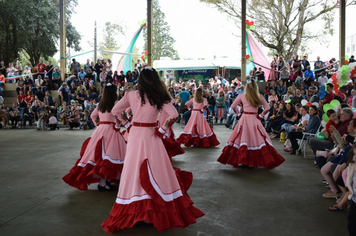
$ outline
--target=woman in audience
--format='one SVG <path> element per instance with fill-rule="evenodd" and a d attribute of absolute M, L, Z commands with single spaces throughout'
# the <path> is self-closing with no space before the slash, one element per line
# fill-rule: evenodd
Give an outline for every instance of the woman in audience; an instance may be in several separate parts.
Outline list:
<path fill-rule="evenodd" d="M 216 116 L 216 124 L 218 121 L 218 119 L 220 119 L 220 123 L 222 123 L 225 116 L 226 102 L 225 104 L 226 98 L 226 97 L 222 88 L 221 90 L 220 88 L 219 93 L 219 94 L 216 100 L 217 109 Z"/>
<path fill-rule="evenodd" d="M 117 86 L 109 83 L 105 86 L 102 99 L 97 108 L 91 113 L 91 120 L 94 121 L 97 128 L 90 138 L 89 138 L 83 143 L 81 151 L 81 156 L 70 171 L 70 173 L 63 177 L 64 181 L 71 186 L 83 190 L 87 190 L 87 186 L 91 183 L 99 182 L 98 189 L 100 191 L 108 191 L 113 190 L 109 180 L 116 180 L 121 172 L 123 166 L 126 149 L 126 144 L 120 132 L 120 128 L 117 124 L 117 119 L 111 112 L 117 100 Z M 76 110 L 76 116 L 78 114 Z"/>
<path fill-rule="evenodd" d="M 27 95 L 25 99 L 26 103 L 28 103 L 32 104 L 32 103 L 34 100 L 34 96 L 32 94 L 31 90 L 28 90 L 27 93 Z"/>
<path fill-rule="evenodd" d="M 296 131 L 289 132 L 288 137 L 286 137 L 290 140 L 292 147 L 291 151 L 289 153 L 294 155 L 296 154 L 296 150 L 299 150 L 299 146 L 297 140 L 298 139 L 302 139 L 303 135 L 303 132 L 315 134 L 320 125 L 320 119 L 317 113 L 318 108 L 314 105 L 313 105 L 309 107 L 309 113 L 310 118 L 306 126 L 304 127 L 300 126 L 296 127 Z M 305 106 L 303 106 L 302 109 L 307 110 L 308 108 Z"/>
<path fill-rule="evenodd" d="M 279 133 L 281 129 L 282 125 L 287 124 L 294 124 L 298 115 L 298 114 L 295 110 L 294 105 L 291 103 L 287 103 L 286 105 L 286 109 L 283 114 L 283 118 L 281 122 L 276 122 L 272 125 L 273 131 L 271 138 L 275 138 L 279 137 Z"/>
<path fill-rule="evenodd" d="M 278 102 L 279 99 L 278 98 L 277 94 L 275 90 L 271 90 L 270 93 L 271 93 L 268 98 L 268 102 L 269 102 L 273 101 Z"/>
<path fill-rule="evenodd" d="M 19 96 L 19 92 L 20 90 L 24 92 L 24 85 L 25 87 L 23 77 L 19 77 L 19 79 L 16 84 L 16 91 Z"/>
<path fill-rule="evenodd" d="M 62 105 L 60 109 L 60 121 L 63 121 L 63 125 L 67 125 L 67 118 L 70 112 L 67 106 L 67 103 L 64 101 L 62 104 Z"/>
<path fill-rule="evenodd" d="M 286 109 L 286 103 L 281 101 L 280 100 L 278 107 L 277 111 L 276 109 L 276 114 L 275 116 L 270 118 L 267 122 L 266 127 L 266 131 L 270 133 L 271 131 L 272 133 L 272 127 L 277 127 L 279 123 L 283 120 L 283 116 Z"/>

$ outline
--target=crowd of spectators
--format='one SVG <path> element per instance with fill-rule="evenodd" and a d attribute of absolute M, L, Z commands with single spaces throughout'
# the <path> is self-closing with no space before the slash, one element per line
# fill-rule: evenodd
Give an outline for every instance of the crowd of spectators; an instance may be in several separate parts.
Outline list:
<path fill-rule="evenodd" d="M 25 128 L 28 123 L 30 128 L 37 123 L 37 129 L 42 130 L 50 129 L 53 130 L 58 129 L 57 123 L 60 122 L 71 129 L 91 129 L 94 127 L 93 123 L 90 119 L 91 112 L 96 108 L 97 104 L 100 100 L 103 88 L 108 83 L 115 83 L 118 87 L 118 95 L 121 99 L 125 92 L 132 89 L 137 82 L 138 70 L 142 67 L 139 59 L 135 65 L 135 69 L 133 72 L 129 71 L 125 74 L 122 72 L 112 71 L 113 66 L 110 59 L 97 60 L 97 63 L 92 62 L 88 59 L 86 64 L 82 65 L 73 58 L 70 67 L 70 72 L 62 82 L 60 70 L 49 61 L 47 66 L 42 59 L 37 65 L 26 64 L 22 71 L 21 64 L 14 66 L 11 62 L 7 68 L 2 60 L 0 63 L 0 127 L 6 129 L 10 126 L 13 128 Z M 17 100 L 9 107 L 2 96 L 2 92 L 5 87 L 5 83 L 16 83 Z M 100 82 L 100 87 L 95 87 L 95 82 Z M 54 96 L 56 99 L 51 96 L 51 92 L 59 96 Z"/>

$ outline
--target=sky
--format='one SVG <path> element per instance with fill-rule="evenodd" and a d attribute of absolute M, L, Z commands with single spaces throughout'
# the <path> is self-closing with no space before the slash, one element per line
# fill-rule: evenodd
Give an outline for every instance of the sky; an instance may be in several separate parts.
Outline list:
<path fill-rule="evenodd" d="M 165 13 L 165 21 L 169 24 L 171 35 L 176 41 L 174 47 L 178 52 L 181 59 L 188 58 L 202 58 L 211 59 L 215 56 L 218 57 L 227 57 L 240 60 L 240 38 L 235 35 L 240 35 L 240 31 L 230 19 L 229 21 L 226 15 L 207 5 L 196 0 L 182 0 L 178 1 L 164 0 L 160 0 L 161 11 Z M 98 41 L 100 41 L 105 22 L 119 23 L 126 27 L 126 32 L 125 36 L 118 36 L 117 40 L 121 47 L 119 51 L 125 51 L 126 48 L 134 33 L 139 27 L 138 23 L 146 18 L 146 14 L 147 0 L 110 0 L 100 1 L 99 5 L 97 0 L 78 0 L 78 4 L 72 17 L 71 22 L 82 36 L 81 45 L 83 52 L 94 49 L 89 46 L 88 41 L 93 41 L 94 33 L 94 22 L 97 22 Z M 333 37 L 329 35 L 327 40 L 329 43 L 321 45 L 319 42 L 310 42 L 309 47 L 313 50 L 308 53 L 311 59 L 316 58 L 317 55 L 321 56 L 323 60 L 327 60 L 333 57 L 338 57 L 338 13 L 336 11 L 334 21 L 335 33 Z M 356 28 L 347 22 L 347 35 L 356 34 Z M 77 61 L 84 63 L 87 58 L 93 59 L 93 54 L 87 54 L 82 56 L 77 57 Z M 143 34 L 141 34 L 136 44 L 139 49 L 143 51 Z M 356 12 L 356 6 L 349 6 L 347 9 L 347 15 L 351 17 L 351 12 Z M 72 51 L 71 55 L 75 55 L 81 53 Z M 266 53 L 269 49 L 265 49 Z"/>

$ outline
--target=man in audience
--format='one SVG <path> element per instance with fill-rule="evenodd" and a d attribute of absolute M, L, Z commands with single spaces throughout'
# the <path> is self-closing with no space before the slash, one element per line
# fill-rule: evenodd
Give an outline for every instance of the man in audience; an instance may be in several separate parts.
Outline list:
<path fill-rule="evenodd" d="M 31 109 L 31 105 L 32 104 L 28 103 L 23 112 L 22 119 L 22 128 L 24 129 L 26 125 L 27 120 L 29 124 L 30 129 L 31 128 L 33 123 L 34 117 L 34 116 Z"/>
<path fill-rule="evenodd" d="M 324 99 L 322 99 L 323 104 L 330 104 L 331 101 L 335 98 L 335 94 L 333 92 L 334 85 L 331 83 L 327 83 L 327 86 L 326 84 L 328 94 L 326 95 Z"/>
<path fill-rule="evenodd" d="M 325 71 L 321 72 L 319 77 L 318 78 L 318 82 L 319 86 L 326 84 L 328 81 L 328 77 L 327 77 L 325 72 L 323 72 Z"/>
<path fill-rule="evenodd" d="M 304 73 L 310 65 L 309 60 L 308 62 L 307 57 L 308 56 L 304 55 L 302 60 L 303 70 L 302 69 L 303 73 Z"/>
<path fill-rule="evenodd" d="M 75 82 L 71 82 L 71 83 L 68 89 L 68 92 L 71 100 L 75 100 L 77 93 L 77 85 L 76 87 Z"/>
<path fill-rule="evenodd" d="M 322 140 L 315 137 L 310 137 L 308 138 L 308 142 L 315 156 L 317 150 L 323 150 L 321 151 L 330 150 L 334 147 L 333 139 L 330 135 L 328 138 L 327 136 L 327 140 Z M 336 128 L 339 132 L 342 138 L 343 134 L 347 134 L 347 127 L 352 119 L 353 117 L 353 113 L 351 109 L 349 108 L 344 108 L 341 110 L 340 117 L 340 121 L 337 127 Z"/>
<path fill-rule="evenodd" d="M 42 87 L 39 87 L 38 90 L 35 95 L 36 95 L 38 99 L 42 102 L 44 102 L 44 99 L 45 95 L 42 90 Z"/>
<path fill-rule="evenodd" d="M 55 68 L 54 69 L 54 70 L 52 74 L 52 87 L 54 90 L 54 85 L 56 82 L 58 86 L 58 90 L 61 84 L 61 77 L 60 72 L 59 72 L 57 67 Z"/>
<path fill-rule="evenodd" d="M 90 65 L 90 61 L 88 58 L 86 64 L 84 64 L 83 68 L 85 73 L 87 74 L 89 71 L 91 64 Z"/>
<path fill-rule="evenodd" d="M 81 66 L 79 62 L 78 63 L 74 57 L 72 60 L 72 61 L 71 65 L 70 70 L 73 71 L 73 72 L 76 77 L 77 78 L 78 78 L 78 74 L 80 70 Z"/>
<path fill-rule="evenodd" d="M 40 74 L 41 78 L 44 77 L 46 68 L 46 64 L 45 66 L 44 61 L 42 58 L 39 63 L 38 62 L 37 67 L 38 73 L 37 78 Z"/>
<path fill-rule="evenodd" d="M 309 65 L 304 73 L 304 77 L 305 77 L 304 83 L 308 85 L 309 87 L 311 84 L 311 82 L 315 80 L 315 78 L 313 72 L 312 73 L 311 69 Z"/>
<path fill-rule="evenodd" d="M 78 93 L 77 94 L 76 98 L 80 105 L 83 105 L 85 100 L 86 95 L 85 92 L 84 88 L 80 88 L 80 92 Z"/>

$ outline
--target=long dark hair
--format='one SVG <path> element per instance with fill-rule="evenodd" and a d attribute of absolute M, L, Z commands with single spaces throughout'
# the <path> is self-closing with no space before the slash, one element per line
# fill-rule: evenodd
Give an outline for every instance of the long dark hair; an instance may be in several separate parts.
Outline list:
<path fill-rule="evenodd" d="M 156 106 L 158 110 L 162 110 L 163 104 L 168 103 L 171 101 L 171 97 L 168 92 L 165 85 L 154 68 L 148 67 L 144 67 L 146 68 L 143 68 L 139 76 L 138 81 L 138 89 L 140 94 L 141 100 L 141 105 L 145 104 L 145 94 L 151 106 Z"/>
<path fill-rule="evenodd" d="M 111 112 L 112 109 L 115 103 L 116 100 L 117 102 L 117 87 L 115 84 L 111 84 L 108 86 L 107 84 L 104 88 L 102 97 L 98 106 L 98 110 L 103 113 L 106 112 Z"/>

